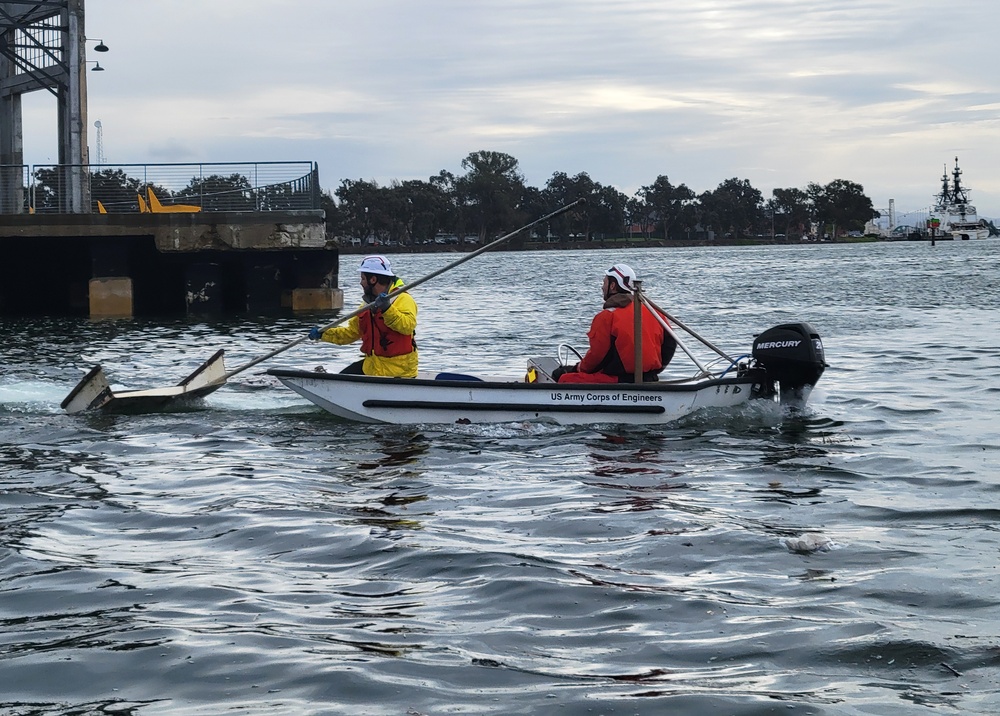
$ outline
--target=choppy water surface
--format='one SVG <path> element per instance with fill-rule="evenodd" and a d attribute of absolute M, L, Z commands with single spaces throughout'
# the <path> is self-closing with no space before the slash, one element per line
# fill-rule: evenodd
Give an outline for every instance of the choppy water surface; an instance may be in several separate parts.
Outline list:
<path fill-rule="evenodd" d="M 999 243 L 977 243 L 725 248 L 484 255 L 414 290 L 421 312 L 419 339 L 424 367 L 518 376 L 528 355 L 550 353 L 563 340 L 582 347 L 605 267 L 620 259 L 636 266 L 654 300 L 729 352 L 745 353 L 755 332 L 787 320 L 807 320 L 823 335 L 830 365 L 805 414 L 789 415 L 758 405 L 733 413 L 697 415 L 666 429 L 540 425 L 382 427 L 339 423 L 253 369 L 192 410 L 135 416 L 63 415 L 58 404 L 90 365 L 101 362 L 112 380 L 131 389 L 176 382 L 221 346 L 233 367 L 281 345 L 327 318 L 194 321 L 5 320 L 0 357 L 0 712 L 14 714 L 541 714 L 818 714 L 995 713 L 1000 703 L 998 379 Z M 337 367 L 355 359 L 354 349 L 302 344 L 269 365 Z M 456 258 L 444 254 L 394 257 L 399 273 L 412 280 Z M 346 256 L 342 276 L 350 306 L 360 297 Z M 679 354 L 674 371 L 694 371 Z"/>

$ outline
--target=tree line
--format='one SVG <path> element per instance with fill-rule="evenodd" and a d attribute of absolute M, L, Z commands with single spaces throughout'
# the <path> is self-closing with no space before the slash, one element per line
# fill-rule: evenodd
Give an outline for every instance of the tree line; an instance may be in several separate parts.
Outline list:
<path fill-rule="evenodd" d="M 679 240 L 702 240 L 713 236 L 739 240 L 754 237 L 783 237 L 794 240 L 813 231 L 834 236 L 863 228 L 866 222 L 878 216 L 861 185 L 841 178 L 824 185 L 811 183 L 805 188 L 775 188 L 768 199 L 746 179 L 728 178 L 715 189 L 698 194 L 684 184 L 675 184 L 664 174 L 630 196 L 609 185 L 600 184 L 583 171 L 573 176 L 556 171 L 540 189 L 526 184 L 516 158 L 503 152 L 475 151 L 461 161 L 462 175 L 443 170 L 426 180 L 393 181 L 385 187 L 374 181 L 343 179 L 334 192 L 322 191 L 321 204 L 326 213 L 328 238 L 341 242 L 356 241 L 405 246 L 431 243 L 442 234 L 483 243 L 584 197 L 586 203 L 551 220 L 538 234 L 554 241 L 588 241 L 627 238 Z M 288 185 L 253 187 L 244 175 L 192 177 L 186 186 L 176 191 L 130 176 L 120 169 L 105 168 L 91 174 L 91 198 L 109 211 L 137 211 L 136 197 L 150 187 L 160 199 L 199 204 L 205 210 L 250 211 L 300 208 L 302 197 Z M 34 206 L 43 212 L 59 207 L 61 178 L 56 168 L 36 170 Z"/>
<path fill-rule="evenodd" d="M 722 237 L 740 239 L 764 236 L 797 239 L 817 227 L 820 233 L 835 236 L 863 228 L 866 222 L 878 216 L 861 185 L 841 178 L 824 185 L 811 183 L 805 188 L 777 188 L 767 200 L 747 179 L 725 179 L 716 189 L 698 194 L 682 183 L 676 185 L 664 174 L 629 197 L 614 187 L 594 181 L 585 171 L 573 176 L 556 171 L 542 189 L 526 185 L 516 158 L 503 152 L 477 151 L 462 159 L 460 176 L 444 170 L 426 180 L 393 181 L 385 187 L 374 181 L 343 179 L 335 192 L 324 191 L 322 201 L 326 211 L 328 235 L 342 243 L 349 240 L 404 246 L 432 243 L 440 234 L 470 238 L 480 244 L 522 226 L 582 197 L 587 203 L 551 220 L 538 235 L 557 241 L 595 241 L 626 237 L 650 239 L 688 240 Z"/>

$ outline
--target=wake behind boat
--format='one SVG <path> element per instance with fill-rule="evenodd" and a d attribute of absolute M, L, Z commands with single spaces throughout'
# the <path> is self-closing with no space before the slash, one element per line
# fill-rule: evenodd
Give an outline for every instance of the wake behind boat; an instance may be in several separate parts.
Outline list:
<path fill-rule="evenodd" d="M 323 373 L 290 369 L 271 369 L 266 372 L 308 400 L 339 417 L 359 422 L 402 424 L 490 423 L 541 420 L 567 425 L 611 423 L 657 425 L 670 423 L 701 409 L 734 407 L 755 399 L 803 402 L 826 367 L 822 342 L 818 334 L 806 323 L 782 324 L 766 331 L 755 338 L 750 355 L 731 362 L 719 375 L 703 374 L 687 380 L 608 384 L 570 384 L 554 382 L 552 374 L 561 361 L 550 357 L 529 359 L 527 374 L 523 379 L 499 379 L 452 373 L 422 374 L 413 379 Z"/>

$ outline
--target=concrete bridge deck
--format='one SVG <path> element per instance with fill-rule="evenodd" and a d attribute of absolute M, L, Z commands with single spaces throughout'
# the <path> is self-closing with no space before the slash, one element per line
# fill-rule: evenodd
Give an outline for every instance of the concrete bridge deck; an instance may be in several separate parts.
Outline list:
<path fill-rule="evenodd" d="M 264 212 L 226 212 L 115 214 L 9 214 L 0 216 L 0 314 L 13 315 L 60 315 L 85 313 L 95 317 L 146 314 L 270 312 L 285 309 L 300 311 L 330 310 L 342 307 L 342 293 L 337 287 L 338 249 L 326 241 L 323 210 Z"/>

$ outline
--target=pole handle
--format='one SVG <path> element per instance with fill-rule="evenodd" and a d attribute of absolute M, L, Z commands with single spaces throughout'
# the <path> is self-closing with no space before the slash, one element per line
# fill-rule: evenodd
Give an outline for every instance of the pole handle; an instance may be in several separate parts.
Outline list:
<path fill-rule="evenodd" d="M 643 383 L 642 326 L 642 305 L 641 280 L 635 280 L 633 290 L 633 301 L 632 301 L 634 320 L 633 324 L 634 340 L 634 368 L 633 379 L 634 383 L 639 384 Z"/>

